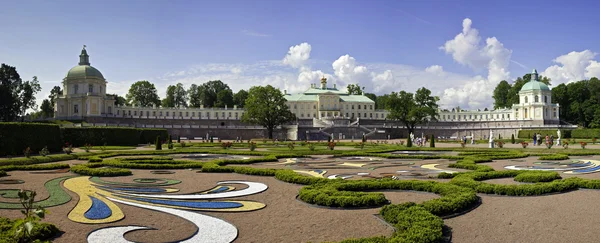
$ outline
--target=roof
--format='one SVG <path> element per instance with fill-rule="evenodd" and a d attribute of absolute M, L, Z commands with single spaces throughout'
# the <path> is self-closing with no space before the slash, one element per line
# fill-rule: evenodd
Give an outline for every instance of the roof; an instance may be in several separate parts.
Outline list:
<path fill-rule="evenodd" d="M 298 94 L 294 94 L 292 95 L 288 94 L 283 97 L 288 101 L 317 101 L 318 97 L 317 95 L 312 95 Z"/>
<path fill-rule="evenodd" d="M 345 96 L 340 96 L 340 99 L 344 102 L 362 102 L 375 103 L 375 102 L 366 96 L 360 95 L 347 95 Z"/>
<path fill-rule="evenodd" d="M 70 69 L 65 77 L 66 78 L 78 78 L 93 77 L 97 77 L 103 79 L 105 79 L 104 78 L 101 72 L 97 69 L 91 66 L 87 65 L 79 65 Z"/>
<path fill-rule="evenodd" d="M 521 91 L 538 90 L 543 90 L 548 91 L 550 90 L 548 86 L 545 83 L 533 80 L 528 82 L 521 88 Z"/>
<path fill-rule="evenodd" d="M 304 94 L 322 94 L 327 93 L 329 92 L 334 94 L 338 94 L 342 95 L 343 94 L 347 94 L 346 92 L 338 90 L 339 89 L 333 88 L 320 89 L 316 88 L 311 88 L 304 92 Z"/>

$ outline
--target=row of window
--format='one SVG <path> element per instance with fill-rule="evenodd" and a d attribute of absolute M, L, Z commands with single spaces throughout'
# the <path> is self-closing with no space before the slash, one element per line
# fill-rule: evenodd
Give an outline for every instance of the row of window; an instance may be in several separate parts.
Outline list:
<path fill-rule="evenodd" d="M 180 117 L 196 117 L 196 112 L 192 112 L 186 111 L 185 113 L 180 111 L 178 116 Z M 124 110 L 121 114 L 121 110 L 117 110 L 117 115 L 130 116 L 132 115 L 132 111 L 128 109 L 126 113 Z M 166 117 L 170 116 L 174 117 L 178 114 L 175 112 L 171 112 L 167 111 L 164 113 Z M 226 117 L 227 113 L 227 117 L 231 118 L 232 116 L 232 112 L 221 112 L 221 117 Z M 236 119 L 240 116 L 244 114 L 243 113 L 233 112 L 234 116 Z M 163 116 L 163 112 L 159 110 L 158 114 L 159 118 Z M 220 112 L 214 112 L 215 119 L 219 117 L 219 113 Z M 211 117 L 211 112 L 206 112 L 206 117 L 209 118 Z M 133 116 L 138 116 L 138 111 L 134 110 L 133 113 Z M 152 111 L 152 116 L 158 116 L 156 111 Z M 146 111 L 145 116 L 149 117 L 150 115 L 150 111 Z M 144 116 L 144 111 L 140 111 L 139 114 L 140 116 Z M 198 116 L 202 116 L 201 112 L 197 112 Z M 191 116 L 190 115 L 191 112 Z"/>
<path fill-rule="evenodd" d="M 478 117 L 478 115 L 468 115 L 468 117 L 467 119 L 467 115 L 462 115 L 462 119 L 464 120 L 471 119 L 484 119 L 484 115 L 479 115 L 479 118 Z M 457 119 L 457 115 L 442 115 L 442 120 L 450 119 L 455 120 Z M 496 119 L 503 119 L 505 118 L 505 114 L 496 114 Z M 485 116 L 485 119 L 490 119 L 489 115 L 487 113 Z M 506 118 L 509 119 L 510 119 L 510 114 L 506 114 Z M 461 115 L 458 115 L 458 120 L 461 120 Z M 494 115 L 491 115 L 491 119 L 494 119 Z"/>
<path fill-rule="evenodd" d="M 77 84 L 76 83 L 73 87 L 74 92 L 72 93 L 76 94 L 79 93 L 79 85 Z M 93 84 L 89 84 L 88 87 L 88 92 L 90 93 L 94 93 L 94 86 Z M 100 93 L 102 93 L 102 86 L 100 86 L 99 89 Z"/>
<path fill-rule="evenodd" d="M 363 113 L 362 119 L 363 118 L 367 118 L 367 114 L 369 114 L 368 118 L 373 118 L 373 113 Z M 300 116 L 300 118 L 305 118 L 303 117 L 310 118 L 311 116 L 311 114 L 307 114 L 301 113 Z M 346 116 L 344 117 L 355 117 L 355 113 L 347 113 L 345 114 Z M 380 118 L 379 113 L 375 113 L 375 118 Z M 325 117 L 327 113 L 321 113 L 321 117 Z M 315 118 L 316 118 L 316 113 L 312 113 L 312 117 Z M 356 113 L 359 118 L 361 117 L 361 113 Z M 385 118 L 385 114 L 381 114 L 381 118 Z M 349 116 L 350 115 L 352 116 Z"/>
<path fill-rule="evenodd" d="M 294 104 L 293 109 L 298 109 L 298 107 L 300 107 L 300 109 L 304 109 L 304 105 L 302 104 L 299 106 L 296 104 Z M 357 105 L 358 110 L 360 110 L 362 108 L 367 109 L 367 105 Z M 346 104 L 346 109 L 349 109 L 350 106 L 352 110 L 353 109 L 356 107 L 354 105 L 350 105 Z M 373 105 L 369 105 L 369 110 L 373 110 Z M 337 104 L 334 104 L 332 108 L 337 109 Z M 321 109 L 324 109 L 324 105 L 322 104 L 320 105 Z M 291 105 L 288 104 L 288 108 L 292 109 L 291 108 Z M 313 105 L 313 109 L 316 109 L 316 105 Z M 331 108 L 329 104 L 327 106 L 328 109 Z M 309 108 L 309 105 L 307 105 L 306 108 Z"/>
<path fill-rule="evenodd" d="M 539 102 L 539 98 L 538 95 L 535 95 L 534 97 L 534 101 L 535 103 Z M 528 98 L 526 95 L 524 98 L 524 103 L 528 103 Z M 549 97 L 545 96 L 544 97 L 544 103 L 548 103 L 548 99 L 547 98 Z"/>

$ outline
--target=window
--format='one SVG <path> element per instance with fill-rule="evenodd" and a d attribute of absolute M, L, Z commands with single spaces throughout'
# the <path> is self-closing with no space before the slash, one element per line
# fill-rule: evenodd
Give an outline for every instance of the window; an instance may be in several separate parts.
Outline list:
<path fill-rule="evenodd" d="M 544 103 L 548 103 L 547 98 L 547 96 L 544 96 Z"/>
<path fill-rule="evenodd" d="M 78 86 L 76 83 L 74 86 L 74 94 L 77 94 L 78 92 Z"/>
<path fill-rule="evenodd" d="M 313 109 L 316 109 L 316 105 L 313 105 Z"/>
<path fill-rule="evenodd" d="M 539 99 L 537 95 L 535 95 L 534 100 L 534 102 L 537 102 L 535 103 L 539 102 Z"/>
<path fill-rule="evenodd" d="M 187 118 L 189 116 L 189 112 L 185 111 L 187 112 L 185 114 Z"/>
<path fill-rule="evenodd" d="M 526 107 L 524 110 L 524 118 L 528 118 L 528 110 Z"/>
<path fill-rule="evenodd" d="M 504 114 L 502 114 L 502 119 L 504 119 Z"/>
<path fill-rule="evenodd" d="M 207 119 L 210 119 L 210 112 L 206 112 L 206 115 Z"/>
<path fill-rule="evenodd" d="M 167 110 L 166 115 L 167 116 L 169 116 L 169 112 Z"/>
<path fill-rule="evenodd" d="M 360 110 L 361 109 L 361 105 L 358 105 L 358 109 Z"/>
<path fill-rule="evenodd" d="M 370 114 L 370 118 L 374 118 L 373 117 L 372 115 L 374 114 L 370 113 L 368 114 Z"/>
<path fill-rule="evenodd" d="M 302 112 L 301 117 L 304 117 L 304 114 Z"/>
<path fill-rule="evenodd" d="M 557 112 L 555 108 L 553 111 L 553 117 L 556 118 L 557 116 Z"/>
<path fill-rule="evenodd" d="M 78 113 L 79 112 L 78 109 L 78 105 L 74 105 L 74 107 L 73 111 L 74 109 L 73 113 Z"/>
<path fill-rule="evenodd" d="M 154 116 L 156 116 L 156 112 L 154 110 L 152 114 Z"/>
<path fill-rule="evenodd" d="M 351 117 L 354 117 L 355 115 L 353 112 Z"/>
<path fill-rule="evenodd" d="M 195 112 L 192 112 L 192 117 L 196 116 L 195 115 Z"/>
<path fill-rule="evenodd" d="M 148 118 L 149 115 L 149 111 L 146 111 L 146 115 Z"/>
<path fill-rule="evenodd" d="M 316 113 L 313 113 L 313 117 L 316 118 Z"/>
<path fill-rule="evenodd" d="M 472 115 L 469 115 L 469 119 L 472 119 Z"/>
<path fill-rule="evenodd" d="M 507 114 L 507 118 L 510 119 L 510 114 Z"/>
<path fill-rule="evenodd" d="M 526 95 L 524 98 L 524 103 L 528 103 L 528 98 Z"/>
<path fill-rule="evenodd" d="M 372 106 L 371 104 L 369 109 L 373 110 L 371 109 L 373 109 L 373 104 Z"/>
<path fill-rule="evenodd" d="M 376 113 L 376 118 L 379 118 L 378 113 Z"/>
<path fill-rule="evenodd" d="M 297 109 L 297 105 L 295 103 L 294 105 L 294 109 Z"/>
<path fill-rule="evenodd" d="M 163 115 L 161 110 L 159 113 L 159 116 L 162 116 Z"/>
<path fill-rule="evenodd" d="M 89 84 L 88 88 L 88 92 L 91 93 L 93 93 L 93 85 L 91 84 Z"/>
<path fill-rule="evenodd" d="M 452 119 L 456 119 L 456 114 L 455 116 L 454 114 Z"/>
<path fill-rule="evenodd" d="M 231 112 L 228 112 L 228 117 L 231 117 Z"/>
<path fill-rule="evenodd" d="M 235 116 L 235 118 L 238 119 L 238 113 L 236 111 Z"/>
<path fill-rule="evenodd" d="M 117 110 L 117 115 L 120 115 L 120 110 Z M 62 110 L 62 106 L 61 104 L 61 108 Z"/>
<path fill-rule="evenodd" d="M 221 117 L 225 118 L 225 112 L 222 112 L 222 116 Z"/>
<path fill-rule="evenodd" d="M 137 111 L 134 111 L 134 116 L 137 116 Z"/>
<path fill-rule="evenodd" d="M 127 115 L 131 116 L 131 110 L 128 110 L 127 114 L 128 113 Z"/>
<path fill-rule="evenodd" d="M 353 106 L 352 104 L 351 109 L 354 109 L 354 105 Z"/>
<path fill-rule="evenodd" d="M 367 117 L 367 113 L 364 113 L 364 116 L 362 117 L 366 118 Z"/>

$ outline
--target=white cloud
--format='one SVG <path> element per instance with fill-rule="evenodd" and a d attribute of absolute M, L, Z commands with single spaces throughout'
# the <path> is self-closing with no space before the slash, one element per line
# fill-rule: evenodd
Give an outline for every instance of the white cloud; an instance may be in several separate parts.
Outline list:
<path fill-rule="evenodd" d="M 567 54 L 560 56 L 552 60 L 559 65 L 552 65 L 540 74 L 548 77 L 552 80 L 552 84 L 556 86 L 558 84 L 581 80 L 600 76 L 600 65 L 597 61 L 593 60 L 597 54 L 589 50 L 585 50 L 580 52 L 573 51 Z"/>
<path fill-rule="evenodd" d="M 288 65 L 294 68 L 299 68 L 304 66 L 309 58 L 310 58 L 311 46 L 311 45 L 305 42 L 291 47 L 290 47 L 288 52 L 284 58 L 283 60 L 283 64 Z"/>
<path fill-rule="evenodd" d="M 492 94 L 493 90 L 499 81 L 504 80 L 510 80 L 510 73 L 508 70 L 512 51 L 508 49 L 495 37 L 487 38 L 484 46 L 481 43 L 481 38 L 477 29 L 472 28 L 472 22 L 469 18 L 465 18 L 462 24 L 462 32 L 455 36 L 454 39 L 446 41 L 444 45 L 439 48 L 449 54 L 451 54 L 454 60 L 477 71 L 487 68 L 487 79 L 478 77 L 474 78 L 460 86 L 447 88 L 443 93 L 441 98 L 442 102 L 449 106 L 462 106 L 468 108 L 480 108 L 483 106 L 489 106 L 493 103 Z"/>
<path fill-rule="evenodd" d="M 444 73 L 443 67 L 439 65 L 434 65 L 427 67 L 425 70 L 426 72 L 440 75 Z"/>

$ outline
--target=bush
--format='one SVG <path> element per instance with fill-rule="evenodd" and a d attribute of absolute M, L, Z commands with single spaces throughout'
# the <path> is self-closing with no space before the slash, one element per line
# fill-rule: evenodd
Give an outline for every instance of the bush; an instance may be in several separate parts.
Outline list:
<path fill-rule="evenodd" d="M 106 177 L 121 176 L 125 176 L 132 175 L 132 173 L 129 169 L 115 168 L 92 168 L 87 165 L 76 165 L 72 167 L 71 166 L 71 171 L 74 173 L 82 175 L 93 176 L 102 176 Z"/>
<path fill-rule="evenodd" d="M 27 123 L 12 122 L 0 122 L 0 156 L 11 155 L 21 155 L 24 149 L 28 147 L 30 148 L 32 153 L 37 153 L 46 146 L 50 152 L 60 152 L 62 144 L 60 126 L 53 124 Z"/>
<path fill-rule="evenodd" d="M 565 160 L 569 159 L 568 155 L 564 154 L 551 154 L 547 155 L 544 155 L 539 157 L 540 160 Z"/>
<path fill-rule="evenodd" d="M 514 144 L 516 143 L 515 139 L 514 134 L 511 134 L 511 143 Z"/>
<path fill-rule="evenodd" d="M 518 174 L 514 179 L 514 180 L 520 182 L 536 183 L 539 182 L 550 182 L 556 180 L 561 179 L 561 177 L 557 172 L 537 171 L 529 171 Z"/>
<path fill-rule="evenodd" d="M 434 135 L 431 135 L 430 146 L 430 147 L 434 148 L 435 146 L 435 139 Z"/>
<path fill-rule="evenodd" d="M 64 141 L 71 143 L 74 146 L 81 146 L 85 144 L 89 144 L 98 146 L 105 144 L 124 146 L 134 146 L 140 144 L 146 144 L 153 141 L 157 136 L 162 135 L 166 136 L 167 133 L 165 129 L 151 129 L 133 128 L 111 127 L 90 127 L 78 128 L 74 127 L 72 128 L 61 128 Z"/>
<path fill-rule="evenodd" d="M 162 150 L 162 144 L 160 140 L 160 135 L 156 137 L 155 144 L 155 150 Z"/>
<path fill-rule="evenodd" d="M 30 235 L 30 242 L 40 242 L 37 240 L 48 240 L 54 237 L 60 233 L 60 231 L 55 225 L 47 223 L 34 222 L 33 225 L 34 225 Z M 19 220 L 13 220 L 6 218 L 0 217 L 0 242 L 7 243 L 18 242 L 18 239 L 15 238 L 16 233 L 15 232 L 16 227 L 15 227 Z"/>
<path fill-rule="evenodd" d="M 532 130 L 520 130 L 518 134 L 518 138 L 528 139 L 532 139 L 534 133 L 539 134 L 545 134 L 557 136 L 557 130 L 545 130 L 536 129 Z M 575 130 L 561 130 L 561 139 L 564 138 L 568 138 L 577 137 L 575 131 L 580 130 L 595 130 L 593 129 L 579 129 Z"/>

